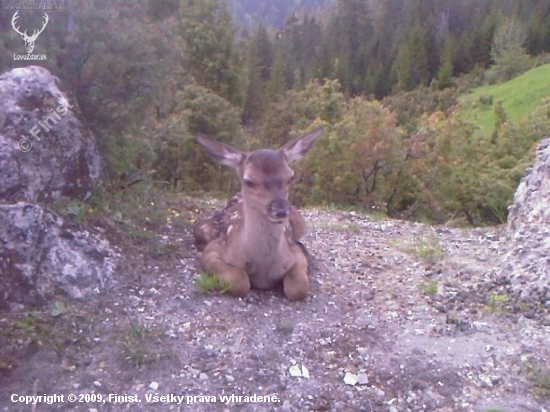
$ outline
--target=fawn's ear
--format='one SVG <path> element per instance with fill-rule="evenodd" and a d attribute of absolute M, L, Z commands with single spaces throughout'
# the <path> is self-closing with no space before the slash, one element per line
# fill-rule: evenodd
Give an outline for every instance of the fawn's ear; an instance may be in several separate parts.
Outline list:
<path fill-rule="evenodd" d="M 203 146 L 212 158 L 217 162 L 237 169 L 239 167 L 246 155 L 238 149 L 224 143 L 215 141 L 208 138 L 199 133 L 196 137 L 198 143 Z"/>
<path fill-rule="evenodd" d="M 317 139 L 321 136 L 323 132 L 323 128 L 319 128 L 303 136 L 297 138 L 287 143 L 279 149 L 284 155 L 289 163 L 296 161 L 303 157 L 310 149 Z"/>

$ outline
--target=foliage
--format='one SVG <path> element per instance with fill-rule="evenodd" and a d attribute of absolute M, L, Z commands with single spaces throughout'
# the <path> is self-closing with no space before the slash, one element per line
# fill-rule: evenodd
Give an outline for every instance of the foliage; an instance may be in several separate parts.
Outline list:
<path fill-rule="evenodd" d="M 489 83 L 494 83 L 506 81 L 528 70 L 531 64 L 530 58 L 527 53 L 524 47 L 527 39 L 527 31 L 523 24 L 516 18 L 510 18 L 501 22 L 494 34 L 491 52 L 491 56 L 495 64 L 488 72 Z"/>
<path fill-rule="evenodd" d="M 427 38 L 420 27 L 415 27 L 410 33 L 408 38 L 400 46 L 393 66 L 396 74 L 397 80 L 395 87 L 396 91 L 404 90 L 408 91 L 412 90 L 418 86 L 426 85 L 428 78 L 428 64 L 426 46 L 425 42 Z"/>
<path fill-rule="evenodd" d="M 438 89 L 443 89 L 453 86 L 452 79 L 454 73 L 453 52 L 453 42 L 451 38 L 447 38 L 444 44 L 443 50 L 440 56 L 440 66 L 436 76 L 432 83 L 433 86 Z"/>
<path fill-rule="evenodd" d="M 476 136 L 489 136 L 493 134 L 495 124 L 495 110 L 493 106 L 495 102 L 500 101 L 508 122 L 517 123 L 535 111 L 536 107 L 540 105 L 542 99 L 550 95 L 550 63 L 531 70 L 509 81 L 493 85 L 478 87 L 463 95 L 459 98 L 460 110 L 460 117 L 476 124 L 480 127 L 476 132 Z"/>
<path fill-rule="evenodd" d="M 366 208 L 383 205 L 389 196 L 395 181 L 395 165 L 401 161 L 404 155 L 400 150 L 401 131 L 396 125 L 395 116 L 386 108 L 377 102 L 358 97 L 345 104 L 340 100 L 344 97 L 337 91 L 337 83 L 310 83 L 304 90 L 294 97 L 299 102 L 304 102 L 297 105 L 302 111 L 300 118 L 308 120 L 308 111 L 314 108 L 309 117 L 310 124 L 326 124 L 325 133 L 322 139 L 315 145 L 305 161 L 296 168 L 299 178 L 296 187 L 296 200 L 300 203 L 307 201 L 314 203 L 360 205 Z M 314 119 L 314 113 L 320 115 Z"/>
<path fill-rule="evenodd" d="M 199 85 L 189 84 L 182 91 L 177 93 L 176 98 L 179 102 L 163 123 L 159 124 L 154 138 L 157 160 L 153 166 L 156 178 L 169 183 L 175 189 L 184 189 L 188 192 L 205 191 L 216 191 L 231 194 L 238 188 L 234 172 L 213 162 L 195 142 L 196 133 L 202 133 L 215 139 L 244 148 L 238 111 L 228 102 L 210 90 Z"/>
<path fill-rule="evenodd" d="M 277 98 L 270 105 L 264 127 L 264 140 L 258 143 L 265 146 L 276 147 L 283 145 L 292 130 L 301 130 L 305 129 L 314 122 L 332 124 L 342 119 L 346 99 L 337 80 L 323 82 L 315 81 L 308 83 L 302 91 L 289 90 L 283 97 Z"/>
<path fill-rule="evenodd" d="M 239 25 L 247 29 L 253 28 L 260 22 L 270 26 L 278 28 L 282 26 L 287 18 L 294 13 L 301 10 L 310 11 L 320 7 L 332 0 L 279 0 L 275 2 L 268 0 L 229 0 L 229 4 L 231 8 L 233 17 Z"/>
<path fill-rule="evenodd" d="M 414 90 L 407 92 L 403 91 L 387 97 L 382 100 L 382 103 L 396 113 L 398 123 L 408 131 L 414 133 L 418 128 L 423 115 L 436 112 L 447 112 L 452 109 L 457 104 L 458 96 L 458 90 L 453 88 L 447 88 L 440 90 L 429 87 L 419 87 Z"/>
<path fill-rule="evenodd" d="M 297 182 L 293 200 L 301 204 L 321 203 L 334 206 L 381 210 L 393 216 L 442 222 L 460 217 L 472 224 L 504 222 L 514 190 L 532 158 L 534 144 L 550 132 L 548 93 L 549 64 L 516 76 L 532 64 L 530 56 L 550 52 L 549 6 L 542 1 L 465 0 L 460 2 L 421 0 L 360 0 L 259 2 L 204 0 L 127 1 L 59 0 L 64 5 L 37 44 L 37 52 L 47 52 L 48 60 L 40 63 L 58 77 L 98 141 L 112 185 L 123 190 L 145 179 L 151 184 L 188 193 L 207 191 L 228 195 L 239 188 L 234 172 L 213 162 L 194 142 L 197 132 L 244 149 L 276 147 L 314 127 L 324 126 L 325 132 L 310 154 L 295 166 Z M 8 57 L 23 45 L 11 27 L 11 12 L 0 16 L 0 66 L 4 71 L 20 64 Z M 274 11 L 278 27 L 251 24 L 250 18 L 265 11 Z M 66 210 L 77 220 L 91 218 L 87 210 L 77 203 Z M 230 10 L 240 10 L 248 30 L 240 30 L 232 23 Z M 28 24 L 40 24 L 40 14 L 25 14 Z M 498 82 L 517 75 L 508 82 L 470 90 L 484 82 Z M 126 214 L 117 210 L 118 221 L 124 223 Z M 294 5 L 303 12 L 288 15 Z M 313 14 L 304 11 L 325 5 Z"/>
<path fill-rule="evenodd" d="M 494 65 L 488 76 L 494 79 L 508 77 L 521 73 L 530 64 L 527 52 L 536 53 L 550 50 L 550 33 L 544 29 L 546 17 L 550 11 L 539 0 L 523 6 L 518 0 L 501 3 L 495 0 L 469 0 L 458 2 L 436 2 L 424 0 L 386 0 L 382 1 L 338 0 L 311 15 L 305 14 L 292 14 L 272 39 L 271 62 L 277 51 L 285 56 L 284 73 L 286 85 L 297 90 L 312 80 L 337 79 L 346 95 L 355 96 L 372 94 L 380 99 L 395 91 L 412 90 L 417 86 L 431 84 L 440 89 L 452 86 L 451 77 L 467 73 L 478 67 L 485 68 Z"/>
<path fill-rule="evenodd" d="M 413 215 L 425 214 L 437 220 L 444 220 L 463 214 L 471 225 L 483 222 L 501 223 L 506 219 L 508 205 L 512 202 L 513 194 L 526 169 L 532 161 L 534 145 L 550 132 L 549 102 L 546 101 L 529 116 L 516 124 L 504 121 L 495 135 L 489 136 L 480 136 L 475 134 L 474 126 L 461 120 L 459 116 L 439 114 L 425 119 L 422 134 L 421 146 L 428 148 L 421 157 L 416 150 L 415 159 L 409 171 L 420 191 L 413 196 L 418 207 Z"/>
<path fill-rule="evenodd" d="M 243 82 L 242 59 L 234 42 L 235 34 L 235 29 L 232 23 L 230 13 L 226 3 L 215 0 L 204 0 L 200 1 L 182 0 L 180 29 L 184 43 L 185 63 L 187 70 L 199 85 L 209 88 L 221 97 L 238 107 L 242 105 L 244 100 L 243 89 Z"/>

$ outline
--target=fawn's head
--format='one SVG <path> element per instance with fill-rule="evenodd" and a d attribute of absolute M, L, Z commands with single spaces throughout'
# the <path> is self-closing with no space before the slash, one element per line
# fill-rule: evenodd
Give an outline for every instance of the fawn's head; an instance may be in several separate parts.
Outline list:
<path fill-rule="evenodd" d="M 289 142 L 277 150 L 263 149 L 248 153 L 243 152 L 227 144 L 211 140 L 201 135 L 196 136 L 198 141 L 217 162 L 235 168 L 241 180 L 241 191 L 245 205 L 263 214 L 273 223 L 283 223 L 290 215 L 290 205 L 288 201 L 288 192 L 293 180 L 294 173 L 289 165 L 303 157 L 322 133 L 322 129 L 320 128 L 312 132 Z"/>

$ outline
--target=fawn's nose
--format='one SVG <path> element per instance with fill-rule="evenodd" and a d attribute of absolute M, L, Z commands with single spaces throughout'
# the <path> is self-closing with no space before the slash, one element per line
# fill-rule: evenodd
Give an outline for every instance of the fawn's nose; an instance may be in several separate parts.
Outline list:
<path fill-rule="evenodd" d="M 284 219 L 288 217 L 290 213 L 290 204 L 284 199 L 276 199 L 269 204 L 269 214 L 272 218 L 279 219 Z"/>

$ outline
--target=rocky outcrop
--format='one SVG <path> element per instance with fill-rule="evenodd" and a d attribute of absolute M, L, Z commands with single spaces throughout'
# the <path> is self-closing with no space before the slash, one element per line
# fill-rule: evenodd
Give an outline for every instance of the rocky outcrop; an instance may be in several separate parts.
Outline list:
<path fill-rule="evenodd" d="M 99 236 L 75 227 L 68 227 L 62 218 L 36 205 L 23 202 L 11 205 L 0 205 L 0 310 L 12 310 L 22 306 L 27 307 L 37 306 L 51 299 L 61 292 L 75 299 L 91 297 L 112 285 L 116 264 L 117 254 L 110 246 L 108 242 Z"/>
<path fill-rule="evenodd" d="M 0 310 L 12 310 L 37 306 L 59 295 L 75 298 L 89 298 L 112 284 L 117 255 L 106 240 L 79 227 L 69 227 L 63 219 L 35 203 L 46 204 L 61 197 L 86 199 L 101 176 L 101 162 L 96 141 L 89 129 L 82 124 L 76 103 L 69 100 L 57 86 L 55 77 L 42 67 L 31 66 L 12 70 L 0 76 Z"/>
<path fill-rule="evenodd" d="M 101 162 L 95 138 L 79 119 L 76 103 L 68 100 L 56 85 L 56 79 L 47 69 L 37 66 L 31 66 L 12 70 L 0 76 L 0 180 L 0 201 L 11 203 L 19 201 L 40 202 L 48 202 L 62 196 L 74 198 L 86 198 L 99 178 L 101 171 Z"/>
<path fill-rule="evenodd" d="M 550 137 L 540 143 L 536 152 L 536 157 L 533 167 L 527 171 L 516 192 L 513 205 L 509 209 L 509 214 L 507 230 L 508 249 L 505 256 L 502 272 L 510 281 L 512 289 L 517 296 L 522 300 L 533 302 L 541 302 L 550 305 Z"/>

